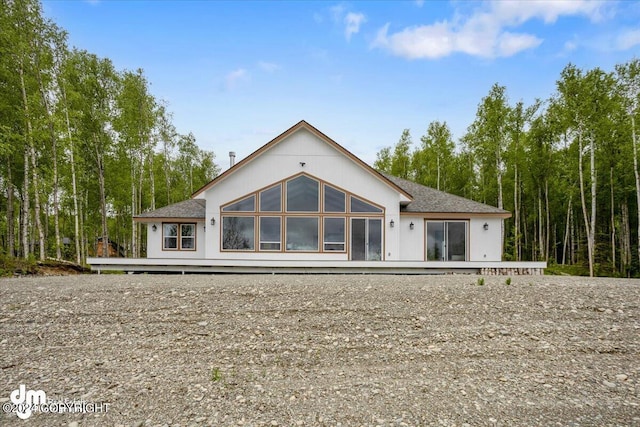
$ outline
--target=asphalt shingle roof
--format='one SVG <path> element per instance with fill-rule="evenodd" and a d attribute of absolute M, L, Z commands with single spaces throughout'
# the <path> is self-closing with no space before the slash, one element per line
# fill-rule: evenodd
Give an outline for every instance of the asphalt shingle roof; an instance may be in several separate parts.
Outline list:
<path fill-rule="evenodd" d="M 432 213 L 471 213 L 494 214 L 507 214 L 510 212 L 495 207 L 441 191 L 404 179 L 383 173 L 381 174 L 412 196 L 415 199 L 407 205 L 401 208 L 401 212 Z"/>
<path fill-rule="evenodd" d="M 143 213 L 137 216 L 137 218 L 183 218 L 204 219 L 206 210 L 206 200 L 202 199 L 189 199 L 187 200 L 159 208 L 155 210 Z"/>

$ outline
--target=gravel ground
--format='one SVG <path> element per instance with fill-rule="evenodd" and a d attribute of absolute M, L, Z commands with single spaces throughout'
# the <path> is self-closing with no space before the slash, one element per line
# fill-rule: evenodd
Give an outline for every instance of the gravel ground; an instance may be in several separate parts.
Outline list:
<path fill-rule="evenodd" d="M 35 426 L 198 426 L 428 426 L 539 425 L 543 426 L 640 425 L 640 281 L 546 276 L 514 277 L 509 286 L 506 277 L 488 277 L 481 287 L 476 276 L 258 275 L 81 275 L 77 276 L 0 279 L 0 401 L 6 410 L 11 392 L 24 383 L 27 390 L 44 390 L 50 399 L 109 405 L 106 413 L 64 414 L 36 413 L 22 421 L 15 414 L 0 412 L 0 425 Z"/>

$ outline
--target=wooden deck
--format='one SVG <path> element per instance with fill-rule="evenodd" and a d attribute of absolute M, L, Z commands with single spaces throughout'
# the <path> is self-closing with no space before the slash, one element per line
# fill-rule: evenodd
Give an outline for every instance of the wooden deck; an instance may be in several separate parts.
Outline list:
<path fill-rule="evenodd" d="M 541 275 L 547 266 L 545 262 L 468 262 L 383 261 L 289 260 L 203 259 L 115 258 L 86 258 L 92 270 L 100 273 L 104 271 L 122 271 L 132 273 L 176 273 L 180 274 L 191 273 L 226 273 L 319 274 L 443 274 L 458 273 L 463 274 Z"/>

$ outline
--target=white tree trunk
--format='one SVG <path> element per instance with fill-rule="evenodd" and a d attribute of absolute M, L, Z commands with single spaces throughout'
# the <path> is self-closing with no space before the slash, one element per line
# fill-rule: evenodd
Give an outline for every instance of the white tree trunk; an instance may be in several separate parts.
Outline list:
<path fill-rule="evenodd" d="M 638 206 L 637 214 L 638 220 L 638 234 L 639 238 L 638 249 L 638 256 L 640 262 L 640 172 L 638 169 L 638 160 L 637 141 L 635 129 L 635 120 L 633 112 L 631 114 L 632 132 L 633 154 L 634 169 L 636 188 L 636 195 Z"/>
<path fill-rule="evenodd" d="M 594 273 L 593 259 L 594 261 L 593 251 L 594 247 L 593 243 L 594 239 L 592 232 L 595 229 L 590 226 L 595 224 L 592 217 L 591 222 L 587 210 L 584 184 L 583 161 L 582 131 L 580 129 L 578 133 L 579 147 L 579 176 L 580 184 L 581 202 L 587 240 L 588 259 L 590 276 L 593 277 Z M 595 196 L 593 187 L 595 184 L 595 180 L 592 184 L 592 215 L 595 215 L 594 211 L 595 209 L 595 203 L 593 203 L 593 199 Z M 591 162 L 592 174 L 591 172 L 592 180 L 595 174 L 594 167 L 594 154 L 592 150 L 591 156 L 592 160 Z M 591 141 L 591 149 L 593 146 L 593 141 Z"/>

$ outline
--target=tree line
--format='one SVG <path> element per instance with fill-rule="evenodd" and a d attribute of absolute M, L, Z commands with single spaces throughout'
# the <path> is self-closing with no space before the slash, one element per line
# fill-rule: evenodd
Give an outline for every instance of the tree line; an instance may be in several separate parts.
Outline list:
<path fill-rule="evenodd" d="M 132 218 L 139 213 L 188 198 L 199 187 L 214 178 L 219 171 L 214 162 L 214 153 L 198 148 L 193 134 L 180 134 L 172 123 L 172 117 L 165 102 L 153 96 L 143 70 L 117 70 L 110 59 L 68 46 L 66 32 L 43 15 L 41 4 L 36 0 L 2 0 L 0 7 L 0 256 L 43 259 L 50 257 L 73 260 L 81 264 L 88 255 L 95 254 L 97 240 L 118 242 L 128 256 L 138 257 L 145 254 L 143 228 Z"/>
<path fill-rule="evenodd" d="M 634 59 L 608 72 L 600 69 L 582 70 L 572 64 L 567 65 L 558 78 L 555 91 L 548 99 L 535 101 L 530 105 L 509 100 L 506 87 L 495 83 L 478 105 L 475 118 L 457 144 L 446 122 L 432 121 L 414 148 L 409 128 L 405 129 L 396 145 L 379 151 L 374 165 L 376 169 L 445 191 L 511 211 L 512 215 L 503 225 L 504 258 L 508 260 L 542 260 L 558 266 L 568 266 L 566 271 L 596 275 L 637 276 L 640 272 L 640 178 L 637 129 L 640 86 L 640 60 Z"/>

